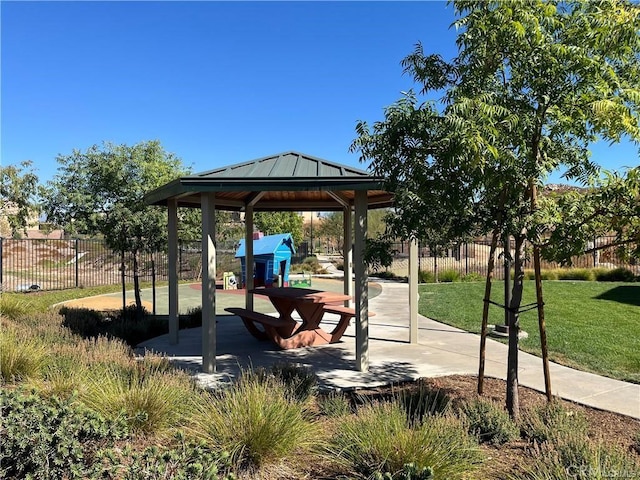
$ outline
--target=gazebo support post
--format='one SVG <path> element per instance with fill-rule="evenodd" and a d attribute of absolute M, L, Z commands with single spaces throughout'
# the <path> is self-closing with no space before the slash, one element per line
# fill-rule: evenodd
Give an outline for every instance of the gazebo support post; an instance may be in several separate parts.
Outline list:
<path fill-rule="evenodd" d="M 204 373 L 214 373 L 216 368 L 216 314 L 215 310 L 216 304 L 216 259 L 215 236 L 215 193 L 201 193 L 202 217 L 202 368 Z"/>
<path fill-rule="evenodd" d="M 168 207 L 168 275 L 169 289 L 168 306 L 169 342 L 172 346 L 178 344 L 179 338 L 178 285 L 178 230 L 177 203 L 177 199 L 169 199 L 167 203 Z"/>
<path fill-rule="evenodd" d="M 254 307 L 254 297 L 252 293 L 248 293 L 254 288 L 254 261 L 253 238 L 253 205 L 247 205 L 245 211 L 245 308 L 252 311 Z"/>
<path fill-rule="evenodd" d="M 352 222 L 352 211 L 351 206 L 343 208 L 343 226 L 344 234 L 343 257 L 344 289 L 344 294 L 349 296 L 353 299 L 353 247 Z M 350 307 L 352 300 L 345 300 L 344 305 L 346 307 Z"/>
<path fill-rule="evenodd" d="M 369 368 L 369 340 L 368 315 L 367 265 L 364 261 L 367 232 L 367 190 L 357 190 L 355 193 L 355 228 L 354 257 L 359 260 L 354 264 L 355 278 L 355 300 L 356 322 L 356 359 L 357 369 L 362 372 L 367 372 Z"/>
<path fill-rule="evenodd" d="M 409 339 L 411 344 L 415 344 L 418 343 L 418 280 L 419 273 L 418 262 L 418 241 L 414 239 L 410 241 L 409 252 L 409 299 L 410 321 L 410 332 Z"/>

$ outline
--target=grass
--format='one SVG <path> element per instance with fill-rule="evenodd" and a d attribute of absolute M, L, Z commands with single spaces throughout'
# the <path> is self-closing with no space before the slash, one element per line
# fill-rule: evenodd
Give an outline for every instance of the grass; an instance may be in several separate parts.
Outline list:
<path fill-rule="evenodd" d="M 546 281 L 543 285 L 548 344 L 550 359 L 559 363 L 622 380 L 640 383 L 640 283 L 601 282 Z M 484 282 L 471 283 L 429 284 L 420 286 L 420 313 L 428 317 L 479 334 L 481 325 L 484 290 Z M 540 354 L 540 341 L 536 309 L 521 314 L 520 327 L 528 333 L 528 338 L 520 341 L 520 349 L 535 354 Z M 525 281 L 523 305 L 535 302 L 535 286 L 533 281 Z M 504 310 L 491 304 L 489 324 L 504 324 Z M 492 301 L 503 303 L 503 286 L 501 282 L 494 282 L 492 290 Z"/>

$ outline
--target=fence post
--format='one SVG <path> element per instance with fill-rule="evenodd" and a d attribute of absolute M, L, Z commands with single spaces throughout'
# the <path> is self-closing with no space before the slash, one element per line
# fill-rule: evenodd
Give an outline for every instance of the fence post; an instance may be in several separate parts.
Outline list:
<path fill-rule="evenodd" d="M 78 251 L 79 247 L 79 240 L 77 237 L 74 242 L 75 244 L 75 288 L 79 288 L 79 255 Z"/>
<path fill-rule="evenodd" d="M 155 258 L 153 253 L 151 253 L 151 257 L 152 279 L 152 312 L 155 317 L 156 314 L 156 275 L 155 262 Z"/>
<path fill-rule="evenodd" d="M 465 242 L 465 275 L 468 275 L 469 273 L 469 261 L 468 248 L 469 246 L 468 242 Z"/>

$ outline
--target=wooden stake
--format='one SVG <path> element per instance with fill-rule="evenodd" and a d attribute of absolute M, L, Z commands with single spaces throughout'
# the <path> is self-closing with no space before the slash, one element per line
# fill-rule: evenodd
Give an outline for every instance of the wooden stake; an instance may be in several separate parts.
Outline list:
<path fill-rule="evenodd" d="M 495 252 L 497 247 L 498 231 L 497 229 L 493 231 L 488 262 L 488 268 L 485 286 L 482 323 L 481 330 L 480 354 L 479 361 L 478 385 L 477 388 L 478 394 L 482 395 L 483 392 L 485 361 L 486 343 L 488 321 L 489 305 L 489 301 L 491 293 L 492 279 L 495 262 Z"/>

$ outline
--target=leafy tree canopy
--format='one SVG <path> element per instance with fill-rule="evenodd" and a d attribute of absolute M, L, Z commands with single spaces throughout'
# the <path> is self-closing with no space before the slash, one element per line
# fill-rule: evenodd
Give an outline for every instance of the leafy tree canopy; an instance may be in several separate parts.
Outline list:
<path fill-rule="evenodd" d="M 254 216 L 254 222 L 255 228 L 267 235 L 286 233 L 291 233 L 294 241 L 294 245 L 299 245 L 303 240 L 303 218 L 298 212 L 256 212 Z"/>
<path fill-rule="evenodd" d="M 166 210 L 146 205 L 144 201 L 145 193 L 186 173 L 180 159 L 164 150 L 158 141 L 149 141 L 130 146 L 107 143 L 92 146 L 85 151 L 75 150 L 70 155 L 60 155 L 56 158 L 59 164 L 58 173 L 44 188 L 45 211 L 49 220 L 63 227 L 69 234 L 102 234 L 110 247 L 119 251 L 157 251 L 166 243 Z"/>
<path fill-rule="evenodd" d="M 16 236 L 25 231 L 27 226 L 29 217 L 38 213 L 37 205 L 38 179 L 33 170 L 31 161 L 24 161 L 18 165 L 0 166 L 0 212 L 7 221 L 12 236 Z"/>

